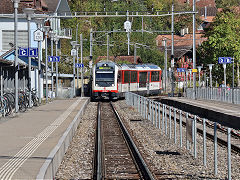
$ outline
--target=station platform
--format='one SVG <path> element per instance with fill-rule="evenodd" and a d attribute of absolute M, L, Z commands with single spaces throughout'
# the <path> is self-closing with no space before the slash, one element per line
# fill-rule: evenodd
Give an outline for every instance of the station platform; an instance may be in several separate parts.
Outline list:
<path fill-rule="evenodd" d="M 61 159 L 66 151 L 69 144 L 80 121 L 80 119 L 86 107 L 89 102 L 89 98 L 76 98 L 72 99 L 56 100 L 52 102 L 38 107 L 34 107 L 31 109 L 24 113 L 19 113 L 14 117 L 0 118 L 0 179 L 53 179 L 52 173 L 56 172 L 59 163 L 61 163 Z"/>
<path fill-rule="evenodd" d="M 197 100 L 189 99 L 182 97 L 165 97 L 164 96 L 157 98 L 153 98 L 157 100 L 157 99 L 161 102 L 185 111 L 190 113 L 195 114 L 203 118 L 205 118 L 215 122 L 217 122 L 225 126 L 233 128 L 239 130 L 240 128 L 240 104 L 235 104 L 222 102 L 218 101 L 208 100 Z"/>

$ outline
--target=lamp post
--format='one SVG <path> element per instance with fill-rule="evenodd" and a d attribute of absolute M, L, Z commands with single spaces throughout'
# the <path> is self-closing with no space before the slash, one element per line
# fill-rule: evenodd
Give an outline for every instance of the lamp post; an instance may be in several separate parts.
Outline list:
<path fill-rule="evenodd" d="M 40 81 L 41 75 L 41 66 L 42 56 L 41 51 L 42 53 L 41 46 L 41 41 L 43 41 L 43 39 L 39 40 L 38 41 L 38 96 L 39 104 L 41 104 L 41 79 Z M 41 18 L 37 18 L 36 20 L 35 18 L 35 21 L 37 24 L 39 31 L 41 27 L 44 21 L 45 20 Z"/>
<path fill-rule="evenodd" d="M 50 26 L 46 23 L 44 26 L 45 38 L 45 72 L 46 88 L 46 103 L 48 103 L 48 55 L 47 51 L 48 47 L 47 39 L 48 35 L 48 31 L 50 30 Z"/>
<path fill-rule="evenodd" d="M 192 69 L 188 69 L 190 77 L 190 87 L 191 89 L 192 82 L 191 78 L 192 80 Z"/>
<path fill-rule="evenodd" d="M 17 38 L 18 32 L 18 5 L 20 1 L 21 0 L 13 0 L 14 10 L 14 37 L 15 51 L 15 55 L 14 59 L 15 63 L 15 111 L 17 114 L 18 110 L 18 48 L 17 50 L 18 46 Z"/>
<path fill-rule="evenodd" d="M 214 64 L 208 64 L 210 72 L 210 88 L 212 88 L 212 69 Z"/>
<path fill-rule="evenodd" d="M 82 85 L 81 92 L 81 97 L 84 97 L 84 84 L 83 77 L 84 79 L 83 72 L 83 65 L 81 68 L 81 87 Z M 80 36 L 80 42 L 81 56 L 81 64 L 83 64 L 83 38 L 81 33 Z"/>
<path fill-rule="evenodd" d="M 55 94 L 57 98 L 58 96 L 58 62 L 56 62 L 56 94 Z M 58 52 L 58 45 L 59 39 L 56 35 L 54 38 L 55 44 L 55 46 L 56 50 L 55 48 L 56 53 L 55 51 L 56 56 L 58 56 L 57 50 Z"/>
<path fill-rule="evenodd" d="M 226 83 L 227 85 L 226 80 L 226 63 L 223 64 L 224 74 L 224 87 L 226 87 Z"/>
<path fill-rule="evenodd" d="M 201 82 L 200 75 L 200 74 L 202 66 L 197 66 L 199 74 L 199 88 L 200 86 L 200 82 L 201 84 L 200 80 Z"/>
<path fill-rule="evenodd" d="M 31 8 L 27 8 L 23 9 L 23 11 L 26 15 L 27 16 L 28 28 L 28 46 L 30 49 L 31 45 L 31 32 L 30 25 L 31 17 L 35 10 Z M 31 101 L 32 103 L 31 86 L 31 57 L 28 57 L 28 70 L 29 76 L 28 81 L 29 85 L 28 83 L 29 87 L 29 107 L 32 107 Z"/>
<path fill-rule="evenodd" d="M 73 56 L 73 96 L 75 97 L 76 92 L 75 87 L 75 63 L 76 51 L 75 47 L 76 49 L 77 42 L 75 41 L 71 41 L 72 48 L 71 52 L 71 56 Z"/>
<path fill-rule="evenodd" d="M 51 99 L 53 99 L 54 85 L 53 69 L 53 60 L 51 63 L 51 91 L 52 91 L 51 95 Z M 50 32 L 49 30 L 49 34 L 51 41 L 51 56 L 53 56 L 53 45 L 54 37 L 55 33 L 51 30 Z"/>
<path fill-rule="evenodd" d="M 164 58 L 165 56 L 164 67 L 164 82 L 165 86 L 164 89 L 166 94 L 167 90 L 167 40 L 165 37 L 162 41 L 162 44 L 164 48 L 165 54 Z"/>

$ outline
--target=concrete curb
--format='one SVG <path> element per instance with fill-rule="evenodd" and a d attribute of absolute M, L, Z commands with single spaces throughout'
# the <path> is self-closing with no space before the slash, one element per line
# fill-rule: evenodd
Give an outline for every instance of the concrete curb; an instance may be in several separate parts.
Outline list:
<path fill-rule="evenodd" d="M 74 135 L 77 128 L 79 124 L 81 117 L 90 101 L 90 98 L 87 98 L 87 100 L 77 114 L 74 119 L 64 133 L 58 142 L 58 143 L 55 147 L 50 153 L 47 158 L 47 159 L 40 169 L 40 170 L 36 178 L 37 180 L 48 179 L 54 179 L 56 173 L 68 148 Z"/>

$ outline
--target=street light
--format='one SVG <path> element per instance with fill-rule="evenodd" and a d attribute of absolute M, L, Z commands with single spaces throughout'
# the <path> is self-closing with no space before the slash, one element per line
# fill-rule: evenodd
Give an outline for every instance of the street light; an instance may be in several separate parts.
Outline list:
<path fill-rule="evenodd" d="M 165 37 L 162 41 L 162 45 L 164 48 L 165 52 L 165 56 L 163 57 L 165 57 L 164 66 L 164 78 L 165 88 L 164 88 L 166 93 L 167 89 L 166 90 L 167 85 L 167 40 Z"/>
<path fill-rule="evenodd" d="M 30 25 L 31 17 L 33 14 L 35 10 L 35 9 L 30 8 L 27 8 L 23 9 L 23 11 L 26 15 L 27 16 L 28 28 L 28 48 L 32 47 L 31 46 L 31 32 Z M 28 70 L 29 76 L 28 80 L 29 82 L 28 81 L 29 85 L 28 83 L 29 87 L 29 107 L 32 107 L 31 101 L 32 97 L 31 96 L 31 57 L 28 57 Z"/>
<path fill-rule="evenodd" d="M 53 60 L 51 63 L 51 91 L 52 91 L 51 95 L 51 99 L 53 99 L 54 86 L 53 81 L 54 83 L 53 70 Z M 50 29 L 49 34 L 51 42 L 51 56 L 53 56 L 53 42 L 55 33 L 51 30 Z"/>
<path fill-rule="evenodd" d="M 214 64 L 208 64 L 210 72 L 210 88 L 212 88 L 212 69 Z"/>
<path fill-rule="evenodd" d="M 58 97 L 58 62 L 56 62 L 56 97 Z M 55 44 L 55 46 L 56 50 L 55 48 L 56 53 L 55 51 L 57 57 L 58 55 L 57 50 L 58 52 L 58 47 L 59 37 L 56 35 L 54 38 Z"/>
<path fill-rule="evenodd" d="M 14 9 L 14 37 L 15 51 L 15 55 L 14 59 L 15 65 L 15 111 L 17 114 L 18 110 L 18 48 L 17 50 L 18 46 L 17 38 L 18 32 L 18 5 L 20 1 L 21 0 L 13 0 L 12 3 L 13 1 Z"/>
<path fill-rule="evenodd" d="M 42 53 L 41 42 L 43 40 L 39 40 L 38 43 L 38 96 L 39 104 L 41 104 L 41 83 L 40 79 L 41 75 L 41 66 L 42 56 L 41 51 Z M 38 29 L 40 29 L 43 24 L 44 20 L 43 18 L 36 18 L 35 21 L 37 24 Z"/>
<path fill-rule="evenodd" d="M 200 86 L 200 82 L 201 84 L 200 80 L 201 82 L 200 75 L 200 74 L 202 66 L 197 66 L 199 74 L 199 88 Z"/>
<path fill-rule="evenodd" d="M 75 97 L 76 92 L 75 87 L 75 63 L 76 51 L 75 47 L 76 49 L 77 42 L 76 41 L 72 41 L 70 42 L 72 46 L 71 55 L 72 57 L 73 55 L 73 96 Z"/>
<path fill-rule="evenodd" d="M 48 103 L 48 55 L 47 51 L 48 47 L 47 49 L 48 45 L 47 40 L 48 32 L 50 29 L 50 25 L 48 21 L 47 21 L 44 26 L 45 38 L 45 71 L 46 87 L 46 103 Z"/>

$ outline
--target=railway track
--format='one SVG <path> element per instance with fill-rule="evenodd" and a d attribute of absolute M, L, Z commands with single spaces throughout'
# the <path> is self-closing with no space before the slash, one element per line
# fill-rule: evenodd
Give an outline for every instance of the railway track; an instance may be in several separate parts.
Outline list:
<path fill-rule="evenodd" d="M 121 120 L 118 114 L 115 110 L 111 103 L 107 102 L 99 102 L 98 107 L 98 114 L 96 140 L 95 150 L 94 171 L 93 179 L 154 179 L 154 178 L 140 154 L 137 148 L 127 130 Z"/>
<path fill-rule="evenodd" d="M 226 147 L 228 146 L 227 139 L 227 130 L 218 125 L 217 128 L 218 132 L 217 141 L 219 145 Z M 239 153 L 240 155 L 240 138 L 238 134 L 232 133 L 231 136 L 231 151 L 235 153 Z M 211 140 L 214 141 L 214 130 L 213 132 L 214 127 L 214 123 L 212 123 L 208 121 L 206 121 L 206 126 L 208 129 L 206 132 L 206 137 Z M 199 129 L 199 124 L 201 127 L 202 123 L 202 119 L 198 117 L 197 118 L 197 125 L 198 123 L 197 131 L 199 135 L 203 135 L 203 131 L 200 127 Z M 186 121 L 184 117 L 186 117 L 186 113 L 184 112 L 182 112 L 182 125 L 185 126 L 186 126 Z M 179 114 L 180 116 L 180 112 L 178 109 L 176 112 L 177 116 L 176 120 L 179 124 L 180 123 Z M 189 118 L 193 120 L 194 118 L 194 116 L 193 115 L 189 115 L 188 119 Z M 167 108 L 167 118 L 169 118 L 169 108 Z M 156 102 L 160 101 L 157 99 L 155 99 Z M 173 118 L 173 116 L 170 117 Z M 162 111 L 162 108 L 161 109 Z"/>

